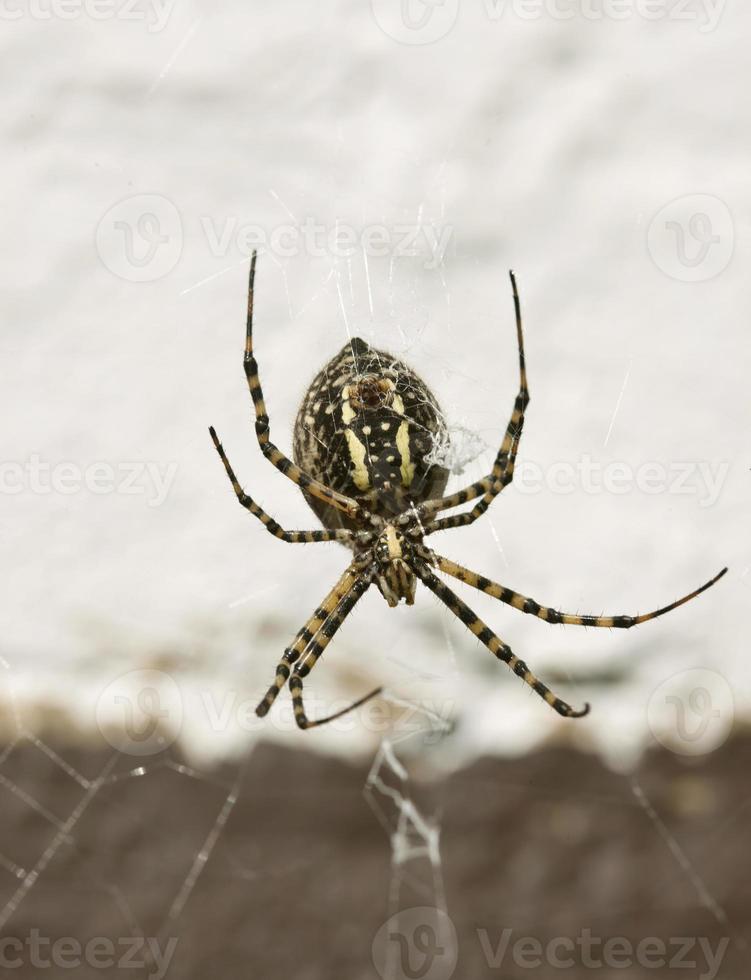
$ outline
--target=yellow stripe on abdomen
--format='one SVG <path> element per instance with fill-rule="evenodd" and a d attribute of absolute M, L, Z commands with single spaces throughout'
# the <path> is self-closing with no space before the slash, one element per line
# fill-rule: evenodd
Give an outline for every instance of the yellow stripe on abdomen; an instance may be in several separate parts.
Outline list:
<path fill-rule="evenodd" d="M 409 423 L 406 419 L 400 423 L 396 438 L 396 445 L 401 457 L 401 465 L 400 469 L 403 485 L 408 488 L 414 479 L 415 467 L 411 460 L 411 455 L 409 441 Z"/>
<path fill-rule="evenodd" d="M 370 484 L 368 471 L 365 464 L 366 454 L 366 447 L 351 429 L 347 428 L 345 432 L 349 453 L 351 459 L 353 464 L 353 472 L 352 474 L 355 485 L 361 490 L 367 490 Z"/>

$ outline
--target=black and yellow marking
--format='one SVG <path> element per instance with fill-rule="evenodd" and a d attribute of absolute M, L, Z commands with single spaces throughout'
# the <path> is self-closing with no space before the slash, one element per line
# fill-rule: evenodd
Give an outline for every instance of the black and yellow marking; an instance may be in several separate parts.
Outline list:
<path fill-rule="evenodd" d="M 350 544 L 354 536 L 353 532 L 344 529 L 330 530 L 322 530 L 288 531 L 284 529 L 269 515 L 245 492 L 237 479 L 216 432 L 212 426 L 209 430 L 214 445 L 222 461 L 238 500 L 242 506 L 259 519 L 270 533 L 281 540 L 290 543 L 311 543 L 337 541 L 344 544 Z"/>
<path fill-rule="evenodd" d="M 339 718 L 360 706 L 380 693 L 382 689 L 377 688 L 348 706 L 328 716 L 313 720 L 309 719 L 305 711 L 303 697 L 303 678 L 308 675 L 346 618 L 372 583 L 372 569 L 362 575 L 343 598 L 335 610 L 323 625 L 307 648 L 304 659 L 297 665 L 289 680 L 290 691 L 292 696 L 294 717 L 297 725 L 302 729 L 316 727 Z"/>
<path fill-rule="evenodd" d="M 558 697 L 541 681 L 531 672 L 525 662 L 514 655 L 510 647 L 506 644 L 447 586 L 436 577 L 424 563 L 418 561 L 415 565 L 415 572 L 422 581 L 447 607 L 498 659 L 502 661 L 558 713 L 563 716 L 576 718 L 585 716 L 590 709 L 587 703 L 582 710 L 577 710 Z"/>
<path fill-rule="evenodd" d="M 517 451 L 523 428 L 525 412 L 530 400 L 526 371 L 520 300 L 515 275 L 511 270 L 509 274 L 511 283 L 515 311 L 520 379 L 520 386 L 502 443 L 490 474 L 462 490 L 441 499 L 427 502 L 423 505 L 422 514 L 429 516 L 468 502 L 481 496 L 481 500 L 467 513 L 434 521 L 429 527 L 428 532 L 469 525 L 482 515 L 496 496 L 512 481 Z"/>
<path fill-rule="evenodd" d="M 448 477 L 446 468 L 428 461 L 431 449 L 444 438 L 445 429 L 441 410 L 424 381 L 404 362 L 385 351 L 374 348 L 360 338 L 353 338 L 319 371 L 304 396 L 295 422 L 293 459 L 306 472 L 326 486 L 360 503 L 368 512 L 390 520 L 413 505 L 443 493 Z M 352 526 L 343 514 L 335 512 L 322 501 L 307 494 L 309 504 L 326 527 Z"/>
<path fill-rule="evenodd" d="M 331 722 L 345 715 L 358 708 L 382 692 L 382 687 L 378 687 L 353 703 L 338 711 L 322 718 L 312 720 L 307 717 L 304 706 L 303 695 L 303 683 L 301 675 L 293 674 L 289 683 L 292 698 L 295 721 L 299 728 L 304 730 L 320 726 Z"/>
<path fill-rule="evenodd" d="M 354 562 L 347 569 L 310 618 L 298 632 L 293 642 L 286 650 L 277 667 L 274 681 L 256 709 L 256 714 L 261 717 L 267 714 L 290 675 L 290 667 L 296 663 L 322 629 L 327 633 L 329 623 L 337 623 L 334 633 L 345 617 L 339 614 L 340 603 L 344 604 L 345 598 L 354 593 L 359 598 L 371 582 L 362 576 Z M 332 632 L 322 646 L 325 648 L 333 634 Z"/>
<path fill-rule="evenodd" d="M 253 350 L 252 330 L 253 324 L 254 284 L 257 253 L 253 251 L 249 276 L 244 369 L 256 416 L 255 429 L 260 448 L 266 457 L 275 467 L 308 494 L 321 500 L 328 506 L 343 512 L 352 520 L 360 519 L 363 508 L 354 500 L 329 488 L 311 477 L 284 455 L 270 440 L 270 427 L 259 375 L 257 362 Z"/>
<path fill-rule="evenodd" d="M 690 593 L 667 605 L 651 612 L 635 615 L 596 616 L 564 613 L 552 608 L 540 604 L 533 599 L 481 576 L 444 557 L 432 554 L 439 569 L 464 583 L 521 611 L 553 624 L 564 624 L 608 628 L 619 628 L 626 629 L 664 615 L 696 597 L 714 584 L 728 571 L 724 567 L 717 575 Z"/>
<path fill-rule="evenodd" d="M 255 711 L 265 716 L 286 683 L 290 686 L 296 723 L 302 729 L 323 725 L 362 705 L 381 691 L 380 687 L 343 710 L 324 718 L 309 720 L 303 702 L 303 682 L 360 598 L 374 581 L 390 605 L 413 600 L 416 575 L 476 637 L 560 715 L 575 718 L 587 714 L 588 704 L 579 712 L 556 696 L 472 610 L 432 572 L 433 567 L 528 614 L 548 622 L 624 629 L 665 614 L 702 593 L 726 573 L 726 568 L 698 589 L 659 610 L 636 616 L 595 616 L 561 613 L 435 554 L 421 542 L 433 531 L 472 524 L 512 479 L 529 398 L 523 342 L 520 302 L 514 273 L 510 272 L 516 319 L 520 383 L 512 414 L 490 474 L 449 496 L 443 496 L 449 472 L 427 460 L 444 430 L 438 403 L 423 381 L 401 361 L 355 337 L 319 372 L 304 397 L 295 426 L 293 462 L 270 441 L 269 420 L 253 350 L 252 331 L 256 253 L 250 264 L 244 368 L 254 408 L 256 436 L 264 456 L 301 489 L 326 530 L 286 531 L 242 489 L 213 428 L 209 432 L 239 502 L 276 537 L 287 542 L 339 542 L 351 548 L 355 558 L 283 654 L 277 666 L 274 681 Z M 436 519 L 440 512 L 475 500 L 474 507 L 464 513 Z"/>

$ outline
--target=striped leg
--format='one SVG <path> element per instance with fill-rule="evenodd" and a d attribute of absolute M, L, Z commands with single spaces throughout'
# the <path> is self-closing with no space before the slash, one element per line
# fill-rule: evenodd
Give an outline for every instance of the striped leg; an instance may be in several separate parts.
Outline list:
<path fill-rule="evenodd" d="M 440 570 L 481 591 L 502 601 L 525 613 L 530 614 L 551 623 L 613 628 L 628 628 L 658 617 L 678 607 L 694 598 L 717 582 L 726 572 L 728 568 L 724 568 L 710 580 L 690 593 L 664 607 L 651 612 L 635 616 L 622 615 L 614 616 L 598 616 L 567 614 L 539 604 L 533 599 L 520 594 L 471 571 L 442 556 L 433 554 L 433 558 Z"/>
<path fill-rule="evenodd" d="M 281 452 L 270 440 L 269 418 L 266 409 L 258 372 L 258 366 L 253 352 L 252 333 L 254 282 L 257 253 L 253 251 L 250 266 L 244 362 L 245 372 L 256 415 L 255 427 L 258 441 L 263 454 L 276 468 L 309 494 L 343 512 L 356 521 L 365 517 L 363 509 L 356 501 L 327 487 L 310 477 Z"/>
<path fill-rule="evenodd" d="M 360 563 L 353 562 L 346 570 L 318 608 L 297 634 L 294 641 L 286 650 L 276 669 L 275 680 L 256 709 L 256 714 L 261 717 L 266 715 L 289 677 L 291 665 L 295 664 L 308 647 L 315 636 L 336 612 L 341 602 L 362 580 L 362 571 Z M 365 578 L 366 586 L 370 584 L 372 576 L 367 572 Z"/>
<path fill-rule="evenodd" d="M 290 531 L 285 530 L 272 518 L 243 490 L 237 478 L 213 427 L 209 429 L 215 447 L 220 457 L 240 504 L 258 518 L 270 533 L 281 540 L 291 543 L 303 543 L 337 541 L 346 545 L 351 543 L 354 537 L 354 533 L 345 529 L 332 530 Z"/>
<path fill-rule="evenodd" d="M 510 648 L 450 589 L 433 574 L 427 566 L 421 562 L 415 562 L 414 570 L 424 583 L 470 630 L 497 658 L 501 660 L 557 712 L 566 717 L 581 717 L 589 713 L 589 705 L 578 711 L 560 699 L 532 673 L 524 662 L 513 654 Z"/>
<path fill-rule="evenodd" d="M 295 718 L 297 725 L 303 730 L 320 726 L 332 722 L 358 708 L 381 693 L 383 689 L 380 686 L 346 707 L 326 717 L 310 720 L 305 713 L 303 698 L 303 682 L 301 677 L 295 673 L 290 680 L 290 688 L 292 695 Z"/>
<path fill-rule="evenodd" d="M 377 688 L 343 709 L 323 718 L 312 720 L 306 716 L 303 699 L 303 678 L 309 674 L 335 634 L 361 597 L 366 592 L 372 581 L 373 573 L 369 571 L 359 579 L 340 603 L 309 645 L 304 659 L 295 668 L 289 681 L 296 724 L 302 729 L 317 727 L 337 719 L 362 705 L 380 693 L 382 688 Z"/>
<path fill-rule="evenodd" d="M 509 273 L 514 301 L 520 372 L 520 386 L 502 444 L 490 474 L 466 488 L 439 500 L 427 501 L 422 507 L 422 513 L 428 516 L 467 502 L 481 495 L 483 499 L 467 514 L 462 515 L 455 520 L 448 518 L 436 523 L 430 530 L 437 530 L 471 523 L 484 513 L 492 501 L 512 480 L 516 453 L 523 429 L 525 411 L 530 399 L 527 382 L 520 303 L 515 276 L 511 270 Z"/>
<path fill-rule="evenodd" d="M 485 513 L 493 499 L 513 480 L 520 430 L 518 430 L 512 442 L 504 473 L 499 480 L 495 481 L 478 503 L 470 511 L 433 520 L 426 525 L 425 534 L 431 534 L 437 531 L 466 526 L 471 524 Z"/>

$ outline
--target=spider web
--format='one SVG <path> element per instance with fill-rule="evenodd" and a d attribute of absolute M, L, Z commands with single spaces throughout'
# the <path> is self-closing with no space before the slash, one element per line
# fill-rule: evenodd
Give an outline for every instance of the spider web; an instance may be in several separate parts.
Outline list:
<path fill-rule="evenodd" d="M 157 970 L 174 933 L 179 932 L 204 877 L 219 864 L 223 874 L 249 889 L 268 884 L 268 870 L 259 871 L 260 864 L 219 853 L 240 800 L 255 790 L 246 786 L 246 774 L 252 755 L 246 750 L 229 780 L 167 754 L 137 765 L 117 752 L 109 753 L 93 775 L 79 769 L 37 734 L 25 720 L 13 692 L 11 669 L 7 661 L 0 662 L 8 681 L 14 734 L 0 756 L 0 785 L 48 827 L 48 839 L 31 861 L 15 853 L 0 853 L 0 867 L 15 884 L 0 910 L 0 934 L 9 930 L 63 855 L 68 854 L 117 907 L 126 933 L 135 938 L 153 937 L 157 950 L 146 949 L 145 970 Z M 442 847 L 442 806 L 439 800 L 446 787 L 433 758 L 443 753 L 450 729 L 440 714 L 430 712 L 389 692 L 385 699 L 396 708 L 418 709 L 424 725 L 417 731 L 401 731 L 398 721 L 377 750 L 362 788 L 367 803 L 384 832 L 389 850 L 388 883 L 383 896 L 384 912 L 395 936 L 416 934 L 412 915 L 416 909 L 434 909 L 439 918 L 417 924 L 430 927 L 441 939 L 440 948 L 451 953 L 455 937 L 439 932 L 454 910 L 445 886 Z M 167 774 L 184 782 L 194 782 L 215 789 L 212 813 L 202 816 L 201 830 L 190 857 L 172 887 L 170 897 L 145 924 L 124 887 L 93 866 L 88 847 L 79 840 L 79 829 L 106 792 L 114 787 L 133 788 L 155 778 L 166 780 Z M 636 802 L 667 849 L 682 878 L 721 928 L 732 935 L 737 949 L 745 952 L 744 942 L 723 907 L 681 843 L 669 829 L 637 777 L 625 777 Z M 15 750 L 33 746 L 69 781 L 75 792 L 67 812 L 61 813 L 2 771 Z M 435 445 L 435 459 L 458 473 L 487 448 L 481 437 L 461 424 L 452 426 L 446 421 L 446 437 Z M 398 943 L 387 941 L 373 957 L 383 968 L 382 976 L 402 980 Z M 352 328 L 337 268 L 327 280 L 335 283 L 347 333 Z M 442 616 L 441 627 L 451 669 L 456 662 L 446 616 Z M 434 782 L 428 787 L 413 776 L 413 771 L 433 770 Z M 403 347 L 408 351 L 413 342 L 405 332 Z M 406 665 L 414 677 L 421 677 L 419 670 Z M 441 677 L 445 683 L 452 678 L 450 670 Z M 349 278 L 349 293 L 356 289 Z"/>
<path fill-rule="evenodd" d="M 95 778 L 87 777 L 59 756 L 55 750 L 22 726 L 0 757 L 1 766 L 11 753 L 26 742 L 40 750 L 68 777 L 78 785 L 80 796 L 65 818 L 60 819 L 21 787 L 0 773 L 0 784 L 48 823 L 51 829 L 51 838 L 32 865 L 25 866 L 0 853 L 0 866 L 20 882 L 0 910 L 0 935 L 13 936 L 13 926 L 28 899 L 61 851 L 68 851 L 94 887 L 108 897 L 120 913 L 123 929 L 114 932 L 121 944 L 125 935 L 139 944 L 140 960 L 128 965 L 140 966 L 147 976 L 164 976 L 177 942 L 174 935 L 183 911 L 210 859 L 237 801 L 242 784 L 246 759 L 238 768 L 236 779 L 226 792 L 224 800 L 156 928 L 147 930 L 137 916 L 131 903 L 120 886 L 90 870 L 91 857 L 88 847 L 80 844 L 76 837 L 78 825 L 103 791 L 116 785 L 145 779 L 159 772 L 172 771 L 181 777 L 213 784 L 215 780 L 212 776 L 169 758 L 117 772 L 113 771 L 123 760 L 119 752 L 112 752 Z M 44 934 L 45 923 L 34 918 L 32 932 Z M 81 922 L 73 935 L 87 934 L 87 926 Z"/>
<path fill-rule="evenodd" d="M 211 821 L 158 921 L 151 917 L 148 925 L 141 920 L 125 889 L 99 870 L 78 833 L 105 795 L 114 788 L 135 789 L 153 779 L 169 776 L 217 787 L 217 777 L 165 752 L 155 759 L 134 761 L 118 752 L 107 752 L 95 774 L 85 772 L 67 758 L 52 743 L 36 734 L 20 707 L 13 686 L 12 668 L 7 660 L 1 660 L 13 728 L 0 757 L 0 787 L 12 796 L 21 812 L 29 812 L 47 828 L 36 835 L 43 842 L 37 854 L 21 855 L 0 851 L 0 869 L 13 880 L 0 908 L 0 936 L 21 921 L 30 901 L 56 867 L 72 861 L 115 904 L 127 935 L 164 944 L 180 921 L 216 851 L 239 799 L 250 754 L 246 751 L 230 785 L 218 784 L 223 791 Z M 395 912 L 408 893 L 425 904 L 445 909 L 441 871 L 439 815 L 423 813 L 415 800 L 405 766 L 398 760 L 395 747 L 425 740 L 425 733 L 399 733 L 398 725 L 392 739 L 385 739 L 375 758 L 366 786 L 366 798 L 387 833 L 392 853 L 393 878 L 388 891 L 388 907 Z M 65 803 L 41 798 L 3 770 L 16 754 L 36 750 L 66 782 Z M 446 421 L 434 449 L 435 461 L 456 472 L 487 447 L 464 426 L 451 427 Z M 390 315 L 402 339 L 403 354 L 416 342 L 401 322 L 392 261 L 388 281 Z M 335 284 L 346 334 L 351 337 L 348 304 L 342 288 L 341 265 L 335 264 L 322 285 Z M 421 706 L 407 705 L 396 696 L 386 696 L 393 706 L 416 709 L 426 721 L 430 737 L 448 730 L 444 721 Z M 367 255 L 363 254 L 363 271 L 367 281 L 368 305 L 373 313 L 373 299 Z M 347 263 L 349 305 L 356 295 L 351 264 Z M 147 948 L 144 969 L 155 969 L 159 964 Z M 248 869 L 239 876 L 253 876 Z M 287 270 L 281 269 L 285 285 Z"/>
<path fill-rule="evenodd" d="M 420 280 L 419 262 L 415 263 L 417 270 L 397 276 L 393 257 L 388 266 L 387 294 L 380 298 L 388 307 L 387 319 L 376 328 L 373 288 L 367 250 L 362 250 L 360 269 L 354 269 L 351 259 L 345 263 L 335 262 L 310 300 L 297 311 L 292 309 L 286 272 L 281 266 L 291 319 L 298 319 L 320 292 L 333 283 L 344 334 L 349 342 L 359 333 L 365 333 L 376 354 L 383 347 L 400 359 L 419 349 L 421 354 L 425 353 L 425 323 L 421 321 L 414 299 L 415 283 Z M 469 466 L 488 454 L 491 447 L 481 434 L 461 421 L 454 421 L 455 405 L 448 409 L 439 402 L 439 426 L 436 432 L 429 433 L 432 446 L 426 457 L 427 463 L 444 467 L 453 475 L 461 475 Z M 450 373 L 454 370 L 449 359 L 433 354 L 443 374 Z M 420 400 L 423 394 L 418 386 L 410 387 L 410 377 L 402 375 L 400 381 Z M 440 287 L 450 305 L 448 289 L 441 267 L 437 271 Z M 424 221 L 425 201 L 418 207 L 417 222 Z M 333 392 L 327 388 L 326 393 L 331 407 L 338 410 L 340 406 L 332 404 Z M 363 308 L 363 299 L 366 295 L 367 307 Z M 386 361 L 383 367 L 390 367 L 392 362 Z M 482 471 L 490 470 L 489 462 Z"/>
<path fill-rule="evenodd" d="M 235 764 L 235 776 L 229 785 L 212 770 L 207 773 L 174 758 L 166 750 L 157 758 L 134 766 L 132 758 L 117 751 L 105 753 L 101 766 L 93 776 L 81 771 L 27 726 L 13 688 L 11 665 L 0 658 L 15 731 L 0 755 L 0 786 L 11 794 L 23 810 L 30 810 L 47 826 L 46 842 L 32 862 L 21 862 L 12 855 L 0 853 L 0 867 L 17 882 L 0 908 L 0 935 L 13 936 L 12 928 L 37 888 L 65 852 L 75 863 L 92 886 L 106 895 L 118 910 L 125 935 L 144 942 L 142 967 L 147 976 L 162 976 L 177 941 L 182 916 L 213 857 L 243 790 L 252 748 Z M 167 773 L 220 790 L 209 824 L 158 918 L 147 928 L 122 887 L 96 870 L 90 844 L 79 838 L 79 827 L 106 790 L 138 784 Z M 417 716 L 423 721 L 419 727 L 395 725 L 392 735 L 384 739 L 375 756 L 364 787 L 365 798 L 387 834 L 392 854 L 392 879 L 388 891 L 389 915 L 396 914 L 401 906 L 408 909 L 415 902 L 446 910 L 440 850 L 440 814 L 426 812 L 418 805 L 406 766 L 397 756 L 397 748 L 420 752 L 430 747 L 439 752 L 439 742 L 450 730 L 450 725 L 422 705 L 404 701 L 386 691 L 385 697 L 397 708 L 410 710 L 410 720 Z M 2 771 L 13 753 L 24 748 L 37 750 L 75 788 L 68 811 L 60 815 Z M 231 868 L 232 876 L 248 883 L 257 875 L 239 863 Z"/>
<path fill-rule="evenodd" d="M 115 751 L 104 755 L 94 775 L 82 771 L 27 727 L 10 688 L 15 734 L 0 755 L 0 785 L 47 827 L 46 842 L 29 863 L 13 853 L 0 853 L 0 869 L 17 884 L 0 908 L 0 935 L 8 937 L 47 874 L 59 875 L 54 866 L 66 854 L 86 881 L 109 899 L 119 912 L 123 935 L 148 943 L 143 950 L 144 976 L 193 976 L 194 972 L 163 973 L 185 927 L 184 917 L 205 874 L 212 873 L 254 891 L 270 884 L 269 872 L 233 853 L 237 840 L 220 855 L 220 845 L 239 800 L 258 805 L 258 786 L 247 785 L 247 770 L 254 753 L 252 749 L 230 767 L 235 771 L 230 781 L 213 770 L 205 772 L 163 753 L 158 759 L 134 766 L 132 759 Z M 404 980 L 413 945 L 419 954 L 423 940 L 439 951 L 448 977 L 458 954 L 456 933 L 450 919 L 457 911 L 446 892 L 442 852 L 443 812 L 446 783 L 439 775 L 451 725 L 419 704 L 403 700 L 387 692 L 389 703 L 418 714 L 421 724 L 405 728 L 397 721 L 377 749 L 362 787 L 365 801 L 384 833 L 390 854 L 389 884 L 383 897 L 385 925 L 373 938 L 373 960 L 382 978 Z M 159 910 L 145 923 L 125 888 L 97 866 L 90 840 L 90 827 L 78 830 L 107 790 L 135 786 L 168 775 L 212 789 L 211 811 L 202 815 L 202 827 L 193 851 Z M 732 942 L 737 954 L 747 959 L 746 941 L 676 835 L 667 826 L 637 775 L 625 771 L 623 777 L 633 798 L 664 845 L 681 879 Z M 12 753 L 23 746 L 37 750 L 72 785 L 69 809 L 61 815 L 4 772 Z M 0 661 L 6 680 L 12 680 L 10 665 Z M 207 913 L 194 906 L 191 912 L 200 919 Z M 432 777 L 427 781 L 415 778 L 415 771 Z M 332 806 L 324 789 L 327 809 Z"/>
<path fill-rule="evenodd" d="M 401 937 L 409 944 L 410 933 L 414 931 L 416 909 L 419 924 L 432 930 L 428 940 L 435 945 L 448 914 L 441 853 L 441 809 L 418 804 L 407 766 L 398 758 L 397 749 L 416 742 L 418 751 L 425 750 L 426 745 L 436 746 L 435 736 L 448 734 L 450 728 L 434 716 L 427 716 L 428 728 L 420 732 L 384 739 L 375 756 L 364 786 L 364 796 L 388 837 L 391 851 L 391 880 L 388 892 L 387 927 L 374 940 L 374 960 L 382 977 L 397 980 L 404 978 L 402 952 L 393 939 Z M 444 955 L 457 956 L 455 937 L 449 936 L 442 939 Z M 448 941 L 453 946 L 449 951 L 444 944 Z"/>

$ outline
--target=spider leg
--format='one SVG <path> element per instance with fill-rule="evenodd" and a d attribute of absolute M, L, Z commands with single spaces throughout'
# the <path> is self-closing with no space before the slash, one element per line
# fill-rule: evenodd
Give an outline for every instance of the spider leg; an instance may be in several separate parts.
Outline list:
<path fill-rule="evenodd" d="M 289 678 L 291 665 L 295 664 L 315 635 L 329 618 L 347 593 L 351 590 L 357 580 L 359 572 L 357 565 L 353 562 L 345 571 L 317 609 L 297 634 L 292 644 L 286 648 L 282 657 L 277 666 L 274 681 L 261 701 L 256 708 L 256 713 L 260 718 L 266 715 Z"/>
<path fill-rule="evenodd" d="M 252 329 L 255 268 L 257 255 L 254 249 L 251 260 L 249 278 L 244 368 L 250 393 L 252 398 L 256 417 L 255 427 L 259 445 L 265 457 L 281 472 L 310 495 L 319 499 L 345 513 L 353 520 L 357 521 L 367 517 L 361 505 L 351 498 L 337 492 L 310 477 L 279 450 L 270 440 L 270 426 L 259 376 L 257 362 L 253 352 Z"/>
<path fill-rule="evenodd" d="M 595 616 L 563 613 L 557 610 L 539 604 L 533 599 L 520 594 L 471 571 L 446 558 L 433 553 L 433 559 L 441 571 L 525 613 L 533 615 L 550 623 L 612 628 L 628 628 L 658 617 L 678 607 L 694 598 L 717 582 L 726 573 L 727 567 L 723 569 L 709 581 L 683 597 L 659 609 L 639 615 Z"/>
<path fill-rule="evenodd" d="M 256 713 L 260 718 L 266 715 L 290 676 L 291 666 L 295 664 L 321 631 L 321 649 L 325 649 L 333 634 L 328 632 L 328 623 L 333 618 L 338 618 L 337 630 L 344 617 L 339 615 L 340 607 L 344 605 L 344 600 L 357 589 L 356 597 L 346 611 L 346 615 L 371 582 L 372 576 L 369 572 L 363 577 L 361 567 L 357 562 L 353 562 L 346 570 L 310 618 L 298 632 L 293 642 L 285 651 L 277 666 L 274 681 L 256 709 Z M 365 587 L 359 589 L 359 584 Z"/>
<path fill-rule="evenodd" d="M 434 515 L 440 511 L 457 506 L 482 496 L 482 500 L 467 514 L 437 522 L 431 531 L 470 524 L 485 512 L 492 501 L 512 480 L 517 449 L 523 429 L 525 411 L 530 399 L 527 382 L 520 301 L 514 272 L 509 271 L 515 310 L 520 376 L 520 386 L 502 443 L 490 474 L 467 487 L 448 496 L 422 504 L 421 513 L 426 516 Z"/>
<path fill-rule="evenodd" d="M 322 718 L 310 720 L 305 713 L 303 698 L 303 680 L 296 672 L 290 680 L 290 687 L 292 694 L 294 712 L 297 725 L 304 730 L 329 723 L 347 714 L 363 705 L 381 693 L 383 689 L 379 686 L 343 709 Z"/>
<path fill-rule="evenodd" d="M 493 499 L 512 481 L 513 477 L 519 439 L 521 433 L 518 429 L 513 439 L 506 464 L 506 468 L 502 476 L 492 484 L 488 491 L 475 505 L 472 509 L 463 513 L 432 520 L 425 527 L 425 534 L 431 534 L 437 531 L 470 525 L 485 513 Z"/>
<path fill-rule="evenodd" d="M 312 720 L 306 716 L 303 699 L 303 678 L 309 674 L 332 639 L 356 604 L 370 586 L 373 576 L 373 571 L 369 571 L 360 577 L 344 597 L 308 646 L 304 660 L 297 665 L 289 680 L 296 724 L 302 729 L 317 727 L 339 718 L 360 706 L 380 693 L 382 688 L 377 688 L 343 709 L 323 718 Z"/>
<path fill-rule="evenodd" d="M 354 537 L 354 532 L 345 529 L 335 530 L 286 531 L 252 499 L 243 489 L 238 481 L 215 430 L 212 425 L 209 430 L 215 447 L 222 461 L 227 474 L 240 504 L 261 521 L 268 531 L 276 537 L 290 543 L 303 543 L 337 541 L 346 545 L 351 543 Z"/>
<path fill-rule="evenodd" d="M 513 654 L 512 650 L 448 587 L 435 576 L 423 562 L 417 560 L 413 567 L 415 572 L 423 582 L 469 629 L 496 657 L 508 665 L 510 669 L 528 685 L 558 713 L 566 717 L 581 717 L 589 713 L 589 705 L 578 711 L 559 698 L 531 672 L 524 662 Z"/>

